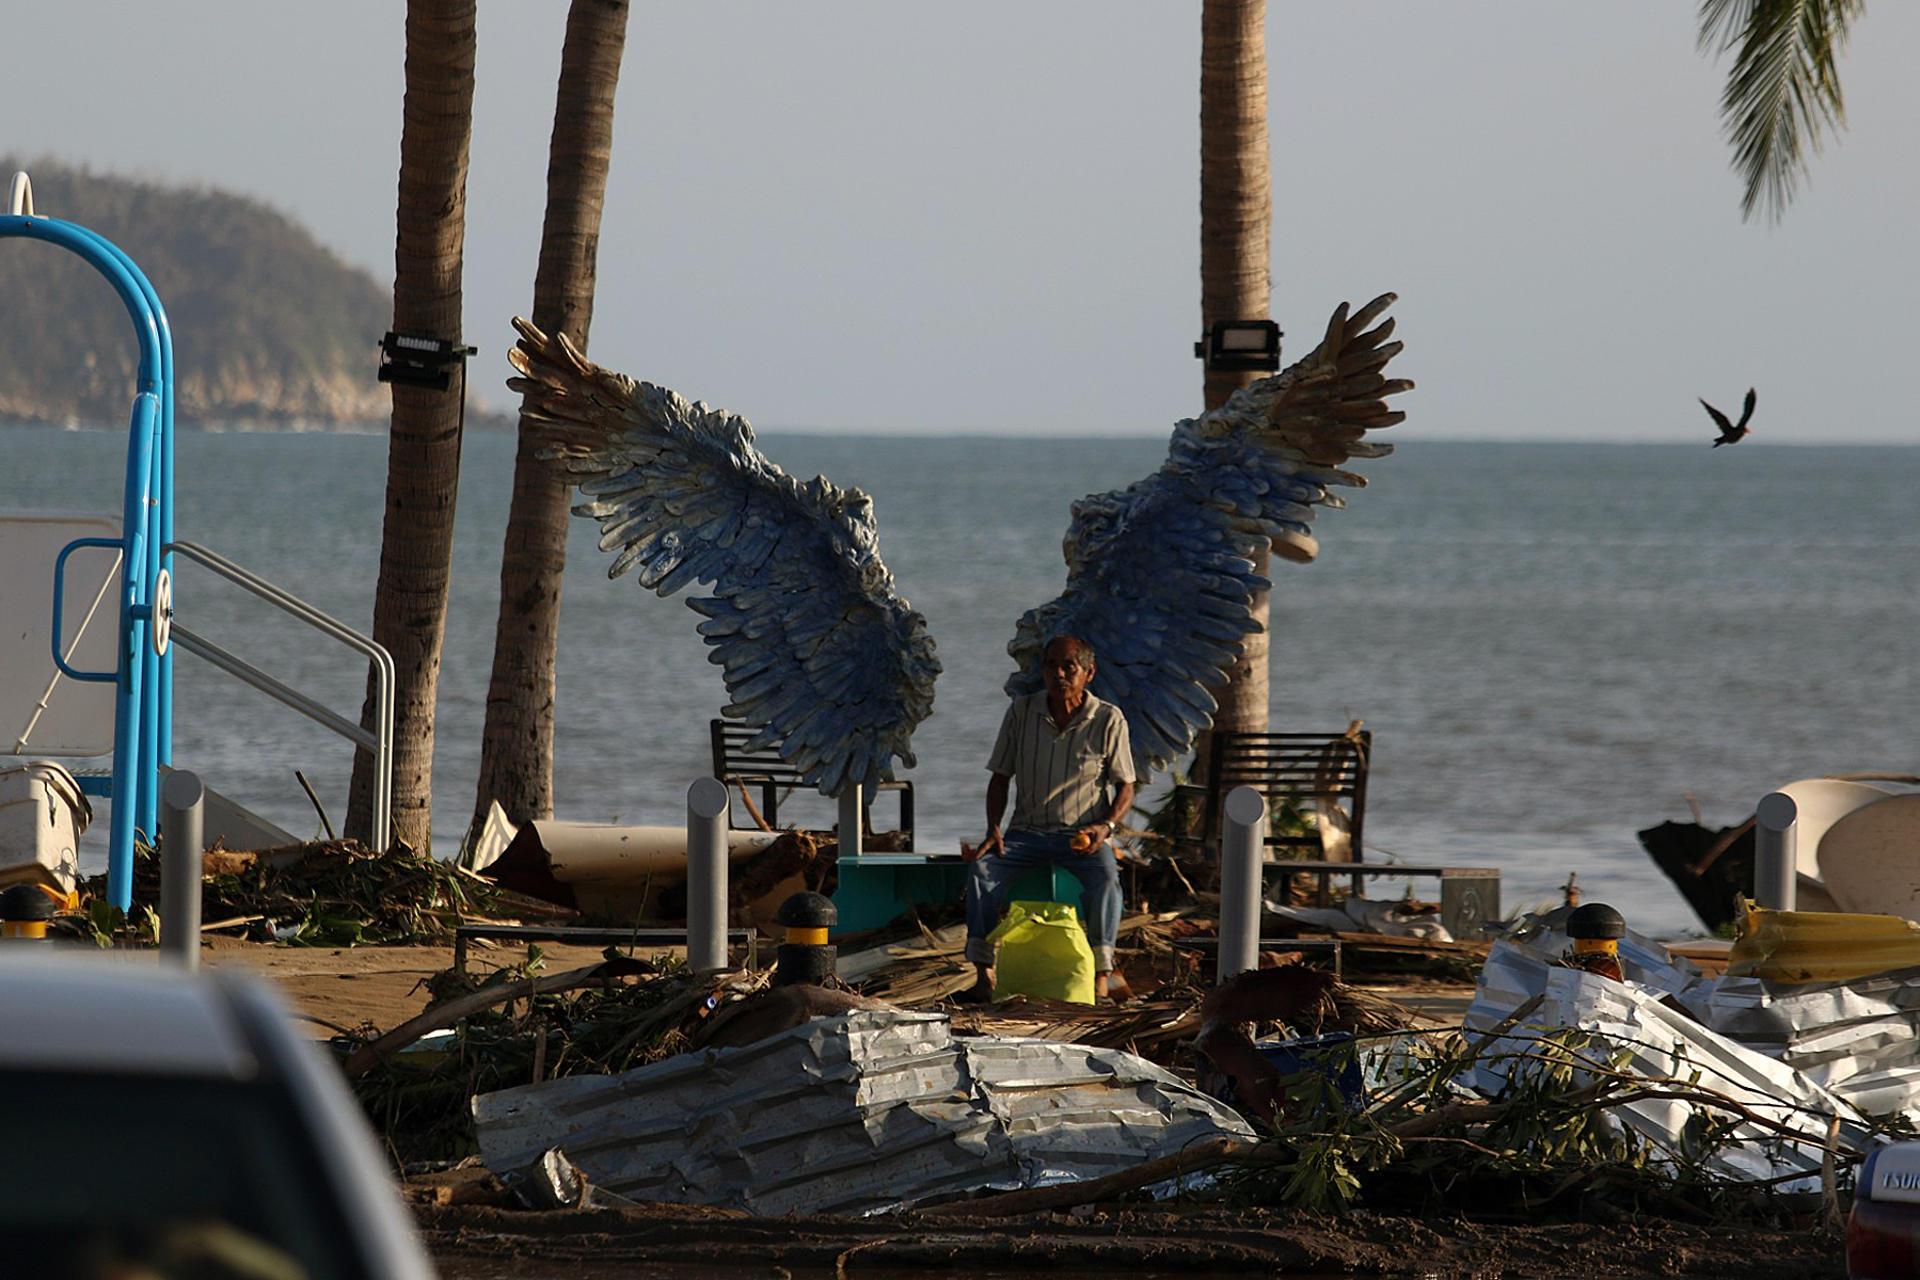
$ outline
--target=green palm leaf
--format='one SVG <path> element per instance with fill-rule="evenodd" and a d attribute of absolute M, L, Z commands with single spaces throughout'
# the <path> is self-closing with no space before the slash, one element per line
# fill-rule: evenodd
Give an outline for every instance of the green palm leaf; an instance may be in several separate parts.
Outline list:
<path fill-rule="evenodd" d="M 1825 126 L 1844 127 L 1844 104 L 1836 65 L 1851 24 L 1864 10 L 1864 0 L 1701 0 L 1699 12 L 1700 48 L 1735 52 L 1735 60 L 1722 96 L 1721 114 L 1735 153 L 1734 167 L 1745 183 L 1741 212 L 1750 219 L 1763 205 L 1771 219 L 1780 218 L 1807 169 L 1806 148 L 1819 151 Z"/>

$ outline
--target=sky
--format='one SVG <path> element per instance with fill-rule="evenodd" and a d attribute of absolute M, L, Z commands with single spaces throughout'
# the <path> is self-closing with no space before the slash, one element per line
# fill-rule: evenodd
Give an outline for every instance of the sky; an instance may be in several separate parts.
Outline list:
<path fill-rule="evenodd" d="M 1198 0 L 972 0 L 968 3 L 643 1 L 633 6 L 618 104 L 590 354 L 607 365 L 743 413 L 762 428 L 941 434 L 1158 435 L 1198 408 Z M 1880 385 L 1909 360 L 1917 260 L 1920 4 L 1871 3 L 1841 64 L 1850 127 L 1828 145 L 1782 223 L 1744 223 L 1716 108 L 1726 65 L 1697 52 L 1688 0 L 1476 0 L 1355 4 L 1268 0 L 1274 307 L 1292 359 L 1310 349 L 1335 303 L 1399 292 L 1405 438 L 1705 442 L 1713 432 L 1695 396 L 1733 408 L 1750 384 L 1761 394 L 1751 446 L 1920 440 L 1912 398 Z M 346 260 L 391 280 L 404 44 L 402 1 L 68 0 L 8 7 L 0 75 L 0 151 L 251 194 L 295 216 Z M 482 0 L 466 248 L 466 339 L 479 347 L 475 396 L 504 407 L 509 316 L 530 310 L 564 4 Z"/>

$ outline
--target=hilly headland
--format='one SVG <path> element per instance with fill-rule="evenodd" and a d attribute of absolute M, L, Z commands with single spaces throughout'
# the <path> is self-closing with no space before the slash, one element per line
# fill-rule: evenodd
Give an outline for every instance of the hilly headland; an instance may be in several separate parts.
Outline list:
<path fill-rule="evenodd" d="M 115 242 L 147 273 L 168 312 L 175 345 L 177 415 L 183 423 L 325 428 L 386 418 L 388 391 L 376 380 L 377 344 L 392 315 L 390 286 L 331 252 L 297 221 L 255 199 L 205 187 L 172 186 L 98 173 L 41 159 L 25 164 L 0 156 L 0 182 L 22 168 L 31 174 L 35 212 L 82 224 Z M 35 239 L 9 238 L 0 248 L 0 423 L 111 424 L 125 421 L 138 357 L 124 308 L 108 283 L 78 257 Z"/>

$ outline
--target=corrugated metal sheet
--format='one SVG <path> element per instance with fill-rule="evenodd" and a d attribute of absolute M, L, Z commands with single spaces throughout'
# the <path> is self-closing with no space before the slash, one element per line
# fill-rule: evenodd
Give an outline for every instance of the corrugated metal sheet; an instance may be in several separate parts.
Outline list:
<path fill-rule="evenodd" d="M 1253 1137 L 1251 1127 L 1237 1114 L 1148 1061 L 1120 1051 L 1031 1039 L 953 1037 L 942 1013 L 858 1011 L 813 1022 L 749 1046 L 687 1054 L 616 1077 L 573 1077 L 475 1097 L 473 1105 L 482 1156 L 502 1176 L 530 1169 L 549 1149 L 560 1148 L 595 1186 L 632 1199 L 734 1206 L 762 1214 L 878 1211 L 959 1191 L 1029 1187 L 1102 1176 L 1214 1136 Z"/>
<path fill-rule="evenodd" d="M 1726 976 L 1689 997 L 1687 1006 L 1714 1029 L 1793 1068 L 1870 1114 L 1912 1113 L 1920 1103 L 1920 968 L 1909 968 L 1840 982 L 1780 984 L 1753 977 Z"/>
<path fill-rule="evenodd" d="M 1524 1058 L 1500 1056 L 1527 1052 L 1530 1043 L 1572 1029 L 1592 1033 L 1600 1043 L 1581 1051 L 1601 1065 L 1652 1080 L 1700 1078 L 1698 1083 L 1806 1136 L 1806 1143 L 1786 1143 L 1765 1129 L 1742 1121 L 1731 1130 L 1733 1142 L 1706 1163 L 1719 1176 L 1751 1181 L 1806 1174 L 1806 1182 L 1789 1184 L 1789 1190 L 1817 1188 L 1828 1116 L 1840 1119 L 1839 1142 L 1856 1150 L 1871 1144 L 1855 1106 L 1793 1067 L 1704 1026 L 1664 1003 L 1662 988 L 1620 982 L 1553 964 L 1504 941 L 1494 946 L 1463 1024 L 1469 1038 L 1496 1032 L 1503 1020 L 1537 996 L 1538 1003 L 1490 1042 L 1480 1062 L 1461 1081 L 1482 1094 L 1498 1096 L 1514 1077 L 1534 1069 Z M 1662 1150 L 1683 1150 L 1697 1109 L 1685 1101 L 1658 1099 L 1609 1108 L 1608 1113 Z M 1691 984 L 1690 999 L 1709 999 L 1711 984 Z"/>

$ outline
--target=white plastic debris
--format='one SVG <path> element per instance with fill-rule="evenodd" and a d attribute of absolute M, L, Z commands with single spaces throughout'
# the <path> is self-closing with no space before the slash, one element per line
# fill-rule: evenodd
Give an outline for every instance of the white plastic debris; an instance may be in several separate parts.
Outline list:
<path fill-rule="evenodd" d="M 1333 907 L 1296 907 L 1269 899 L 1262 904 L 1265 912 L 1299 923 L 1336 932 L 1359 932 L 1443 942 L 1455 941 L 1436 913 L 1408 909 L 1403 903 L 1371 899 L 1355 894 Z"/>
<path fill-rule="evenodd" d="M 763 1214 L 875 1212 L 972 1190 L 1007 1190 L 1096 1178 L 1216 1136 L 1253 1139 L 1253 1130 L 1239 1115 L 1148 1061 L 1122 1051 L 1024 1038 L 953 1038 L 944 1014 L 888 1010 L 855 1012 L 814 1021 L 747 1046 L 691 1052 L 622 1075 L 573 1077 L 477 1096 L 472 1104 L 482 1157 L 503 1180 L 522 1177 L 556 1148 L 596 1187 L 630 1200 L 725 1205 Z"/>

